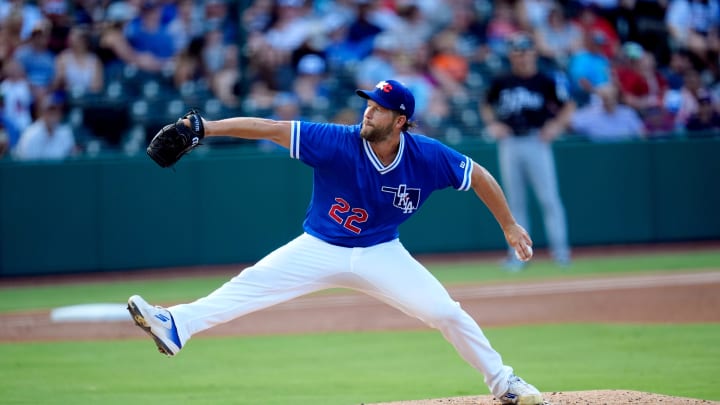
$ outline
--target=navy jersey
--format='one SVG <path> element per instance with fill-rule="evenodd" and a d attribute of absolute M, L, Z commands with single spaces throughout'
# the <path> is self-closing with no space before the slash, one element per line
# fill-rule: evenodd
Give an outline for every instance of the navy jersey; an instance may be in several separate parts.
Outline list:
<path fill-rule="evenodd" d="M 546 121 L 552 118 L 567 100 L 567 91 L 562 86 L 558 86 L 556 80 L 540 72 L 528 78 L 522 78 L 512 74 L 494 79 L 486 96 L 486 102 L 494 107 L 498 119 L 512 129 L 515 136 L 522 136 L 527 135 L 542 127 Z"/>
<path fill-rule="evenodd" d="M 385 167 L 367 142 L 360 135 L 360 125 L 352 126 L 293 121 L 290 146 L 290 157 L 300 160 L 314 169 L 312 196 L 303 225 L 305 232 L 332 244 L 348 247 L 365 247 L 392 240 L 399 236 L 398 226 L 416 212 L 434 190 L 450 187 L 465 191 L 471 188 L 472 159 L 426 136 L 406 133 L 401 134 L 399 150 L 395 160 Z"/>

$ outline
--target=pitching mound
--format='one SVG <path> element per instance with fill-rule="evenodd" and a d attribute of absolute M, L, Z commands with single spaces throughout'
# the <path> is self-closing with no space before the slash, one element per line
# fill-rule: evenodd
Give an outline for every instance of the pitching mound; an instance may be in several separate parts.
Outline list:
<path fill-rule="evenodd" d="M 643 405 L 655 405 L 659 404 L 680 405 L 720 404 L 720 402 L 680 397 L 675 397 L 643 392 L 615 390 L 599 390 L 595 391 L 556 392 L 543 394 L 547 405 L 618 405 L 622 404 Z M 499 401 L 494 400 L 492 396 L 473 396 L 469 397 L 459 397 L 384 403 L 375 405 L 500 405 Z"/>

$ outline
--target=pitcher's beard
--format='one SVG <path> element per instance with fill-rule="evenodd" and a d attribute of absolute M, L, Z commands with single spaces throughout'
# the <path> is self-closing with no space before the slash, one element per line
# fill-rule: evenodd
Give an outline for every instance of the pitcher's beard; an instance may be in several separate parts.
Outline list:
<path fill-rule="evenodd" d="M 369 142 L 373 143 L 382 141 L 390 137 L 391 133 L 391 126 L 389 125 L 383 128 L 373 127 L 368 126 L 364 124 L 363 125 L 360 133 L 361 137 Z"/>

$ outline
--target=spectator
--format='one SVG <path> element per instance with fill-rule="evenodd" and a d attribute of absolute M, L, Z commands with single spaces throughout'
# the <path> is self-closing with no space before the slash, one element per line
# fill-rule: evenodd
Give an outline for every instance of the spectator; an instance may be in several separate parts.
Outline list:
<path fill-rule="evenodd" d="M 311 30 L 310 21 L 308 17 L 308 9 L 303 0 L 278 0 L 277 18 L 266 33 L 266 42 L 275 50 L 286 53 L 288 55 L 301 46 L 309 37 Z"/>
<path fill-rule="evenodd" d="M 32 112 L 31 107 L 33 102 L 33 98 L 30 85 L 26 78 L 22 66 L 16 61 L 11 59 L 6 61 L 2 71 L 5 78 L 0 84 L 0 95 L 3 99 L 2 119 L 5 124 L 4 126 L 7 133 L 10 148 L 15 146 L 21 134 L 32 122 Z"/>
<path fill-rule="evenodd" d="M 0 19 L 0 61 L 6 61 L 12 59 L 12 56 L 20 45 L 22 41 L 21 38 L 21 31 L 23 23 L 21 15 L 17 14 L 9 15 L 5 20 Z"/>
<path fill-rule="evenodd" d="M 609 59 L 605 55 L 602 50 L 607 40 L 604 33 L 600 31 L 595 31 L 588 34 L 584 34 L 585 49 L 577 52 L 570 59 L 568 69 L 568 74 L 570 81 L 570 87 L 575 99 L 583 103 L 588 102 L 595 88 L 609 83 L 611 79 L 611 64 Z"/>
<path fill-rule="evenodd" d="M 211 76 L 223 69 L 227 61 L 228 55 L 233 55 L 237 56 L 238 52 L 237 47 L 235 44 L 226 43 L 223 38 L 223 31 L 216 27 L 207 30 L 204 36 L 204 43 L 202 51 L 203 64 L 207 70 L 207 74 Z"/>
<path fill-rule="evenodd" d="M 679 90 L 683 85 L 683 78 L 686 73 L 694 68 L 695 63 L 693 62 L 694 58 L 690 51 L 683 49 L 677 49 L 672 52 L 669 63 L 662 71 L 662 73 L 670 89 Z"/>
<path fill-rule="evenodd" d="M 335 124 L 346 125 L 355 125 L 362 120 L 361 113 L 354 109 L 345 107 L 340 110 L 331 118 L 330 122 Z"/>
<path fill-rule="evenodd" d="M 510 73 L 494 79 L 481 106 L 481 113 L 489 135 L 497 141 L 501 177 L 512 213 L 522 226 L 529 227 L 527 188 L 531 186 L 539 200 L 543 213 L 543 220 L 554 260 L 563 267 L 570 263 L 570 250 L 568 242 L 566 218 L 559 192 L 551 143 L 565 130 L 574 109 L 574 103 L 566 98 L 566 92 L 559 91 L 555 80 L 540 72 L 537 67 L 537 55 L 530 35 L 522 34 L 511 38 L 509 55 L 511 66 Z M 509 249 L 505 265 L 511 270 L 521 269 L 523 264 L 516 258 L 513 251 Z"/>
<path fill-rule="evenodd" d="M 69 47 L 58 55 L 55 66 L 56 74 L 53 87 L 57 90 L 63 90 L 77 96 L 88 94 L 98 93 L 102 90 L 104 83 L 104 73 L 100 60 L 95 54 L 90 51 L 90 38 L 89 34 L 85 29 L 78 27 L 73 27 L 69 35 L 68 42 Z"/>
<path fill-rule="evenodd" d="M 236 46 L 230 46 L 224 54 L 224 63 L 221 68 L 210 77 L 210 85 L 213 93 L 226 107 L 238 107 L 239 101 L 237 91 L 240 79 L 240 72 L 238 50 Z"/>
<path fill-rule="evenodd" d="M 30 83 L 34 101 L 41 101 L 49 92 L 55 76 L 55 56 L 48 50 L 49 32 L 49 26 L 46 24 L 41 24 L 33 29 L 28 43 L 19 47 L 15 53 L 15 58 L 22 66 L 27 76 L 28 82 Z"/>
<path fill-rule="evenodd" d="M 291 56 L 294 51 L 304 44 L 309 37 L 311 28 L 307 15 L 308 8 L 304 4 L 304 0 L 278 0 L 276 11 L 277 15 L 266 33 L 258 32 L 250 33 L 246 46 L 248 51 L 251 73 L 257 76 L 259 80 L 265 81 L 271 89 L 289 91 L 291 86 L 293 76 L 291 62 Z"/>
<path fill-rule="evenodd" d="M 222 36 L 222 42 L 225 44 L 233 44 L 237 42 L 238 38 L 238 29 L 237 24 L 235 21 L 235 15 L 230 13 L 227 0 L 205 0 L 205 17 L 202 22 L 204 25 L 213 29 L 219 30 Z"/>
<path fill-rule="evenodd" d="M 107 80 L 119 79 L 122 75 L 123 69 L 127 66 L 136 66 L 145 71 L 158 71 L 161 67 L 160 62 L 149 56 L 141 58 L 128 42 L 124 32 L 127 24 L 135 18 L 136 12 L 134 7 L 123 1 L 117 1 L 108 7 L 105 21 L 98 24 L 99 37 L 96 51 L 104 68 L 104 75 Z"/>
<path fill-rule="evenodd" d="M 249 6 L 244 10 L 241 18 L 243 27 L 248 31 L 246 32 L 254 33 L 263 32 L 268 29 L 272 22 L 273 16 L 273 0 L 257 0 L 250 2 Z"/>
<path fill-rule="evenodd" d="M 632 42 L 640 44 L 645 50 L 649 52 L 663 65 L 668 62 L 671 51 L 665 20 L 667 1 L 629 0 L 620 0 L 618 7 L 613 14 L 612 18 L 615 29 L 618 34 L 621 43 Z"/>
<path fill-rule="evenodd" d="M 554 3 L 547 15 L 547 23 L 536 30 L 535 38 L 539 55 L 542 57 L 552 61 L 557 66 L 563 69 L 567 67 L 571 55 L 580 50 L 583 46 L 581 30 L 565 18 L 565 13 L 559 4 Z"/>
<path fill-rule="evenodd" d="M 372 53 L 373 43 L 374 36 L 358 42 L 354 42 L 349 39 L 348 30 L 348 26 L 341 24 L 333 23 L 327 25 L 327 34 L 324 52 L 329 69 L 338 72 L 349 71 L 354 66 Z"/>
<path fill-rule="evenodd" d="M 100 24 L 102 20 L 108 17 L 108 12 L 112 5 L 104 4 L 99 0 L 73 0 L 67 2 L 71 4 L 69 16 L 74 25 L 92 26 L 96 26 Z"/>
<path fill-rule="evenodd" d="M 465 57 L 459 53 L 457 46 L 459 39 L 456 33 L 451 30 L 445 30 L 434 36 L 431 45 L 433 47 L 429 67 L 432 76 L 442 89 L 449 94 L 456 94 L 465 92 L 465 84 L 469 71 L 469 64 Z"/>
<path fill-rule="evenodd" d="M 22 42 L 30 38 L 32 32 L 38 24 L 42 23 L 43 19 L 42 13 L 38 7 L 34 3 L 22 0 L 7 0 L 5 1 L 0 1 L 0 25 L 5 24 L 9 19 L 14 20 L 20 23 L 18 33 Z"/>
<path fill-rule="evenodd" d="M 313 1 L 313 12 L 324 27 L 348 26 L 357 16 L 358 0 L 334 0 L 332 1 Z"/>
<path fill-rule="evenodd" d="M 62 111 L 62 105 L 56 97 L 49 96 L 42 101 L 41 110 L 39 118 L 28 127 L 22 134 L 15 151 L 15 155 L 18 159 L 25 160 L 50 159 L 54 160 L 66 158 L 70 156 L 76 151 L 76 147 L 74 137 L 70 127 L 62 123 L 63 112 Z"/>
<path fill-rule="evenodd" d="M 275 120 L 284 121 L 303 120 L 300 111 L 300 101 L 295 94 L 287 92 L 283 92 L 276 94 L 276 95 L 273 101 L 273 110 L 272 115 L 268 118 Z M 265 152 L 277 152 L 285 149 L 268 140 L 257 140 L 258 148 Z"/>
<path fill-rule="evenodd" d="M 173 83 L 176 88 L 180 89 L 185 85 L 189 83 L 196 83 L 205 80 L 207 71 L 203 58 L 203 50 L 205 42 L 204 37 L 197 37 L 190 41 L 187 47 L 182 50 L 175 58 L 175 67 L 173 77 Z"/>
<path fill-rule="evenodd" d="M 397 50 L 397 43 L 396 38 L 386 32 L 375 37 L 374 41 L 372 54 L 360 62 L 357 68 L 355 77 L 356 83 L 359 88 L 373 88 L 375 84 L 383 80 L 388 77 L 395 77 L 395 69 L 392 63 L 393 56 Z"/>
<path fill-rule="evenodd" d="M 452 109 L 446 93 L 442 91 L 434 90 L 430 99 L 425 114 L 418 119 L 418 124 L 422 131 L 427 134 L 433 134 L 427 136 L 433 136 L 441 138 L 447 134 L 448 127 L 452 126 Z M 454 140 L 445 138 L 444 141 L 451 142 Z"/>
<path fill-rule="evenodd" d="M 639 139 L 645 132 L 642 120 L 638 114 L 633 108 L 618 103 L 618 92 L 616 87 L 610 83 L 595 90 L 601 104 L 588 105 L 574 112 L 570 123 L 571 129 L 577 133 L 585 136 L 593 142 L 610 142 L 634 139 Z"/>
<path fill-rule="evenodd" d="M 269 118 L 274 120 L 287 121 L 298 120 L 302 118 L 300 112 L 300 100 L 295 94 L 287 92 L 282 92 L 275 95 L 273 102 L 273 113 Z"/>
<path fill-rule="evenodd" d="M 659 106 L 657 107 L 652 107 L 645 110 L 642 116 L 644 126 L 646 130 L 646 137 L 651 138 L 660 138 L 675 135 L 676 129 L 674 114 L 663 106 Z"/>
<path fill-rule="evenodd" d="M 356 3 L 356 17 L 350 24 L 347 31 L 347 42 L 353 44 L 363 50 L 366 55 L 372 51 L 375 37 L 382 32 L 382 28 L 370 21 L 372 9 L 372 1 L 366 0 L 358 0 Z"/>
<path fill-rule="evenodd" d="M 506 42 L 514 35 L 520 32 L 521 28 L 520 23 L 517 18 L 511 3 L 509 0 L 500 0 L 495 3 L 492 16 L 489 21 L 487 27 L 487 37 L 488 45 L 493 53 L 503 55 L 507 53 Z"/>
<path fill-rule="evenodd" d="M 516 9 L 521 18 L 523 28 L 530 32 L 534 32 L 547 26 L 549 13 L 556 5 L 553 0 L 518 0 Z"/>
<path fill-rule="evenodd" d="M 0 159 L 4 157 L 10 149 L 10 142 L 9 137 L 5 129 L 5 125 L 3 117 L 0 117 Z M 2 101 L 0 97 L 0 106 L 2 106 Z"/>
<path fill-rule="evenodd" d="M 600 49 L 601 53 L 605 55 L 606 58 L 611 59 L 614 57 L 620 42 L 616 32 L 608 20 L 599 14 L 597 6 L 589 4 L 582 8 L 575 22 L 583 33 L 583 37 L 596 36 L 598 32 L 603 34 L 604 40 Z"/>
<path fill-rule="evenodd" d="M 242 97 L 244 110 L 248 112 L 248 115 L 255 115 L 263 117 L 267 117 L 270 116 L 275 100 L 276 93 L 271 89 L 269 87 L 267 82 L 259 80 L 249 82 L 246 96 Z"/>
<path fill-rule="evenodd" d="M 171 60 L 176 53 L 174 41 L 168 29 L 162 22 L 163 10 L 158 0 L 146 0 L 141 7 L 139 16 L 132 20 L 125 28 L 125 36 L 129 45 L 130 45 L 136 54 L 130 59 L 136 63 L 138 67 L 146 71 L 155 72 L 161 71 Z M 147 62 L 139 63 L 140 59 Z"/>
<path fill-rule="evenodd" d="M 448 28 L 452 30 L 459 36 L 456 45 L 457 51 L 471 63 L 480 62 L 485 61 L 489 53 L 486 36 L 486 27 L 478 15 L 478 12 L 472 7 L 454 7 L 451 21 Z"/>
<path fill-rule="evenodd" d="M 434 28 L 425 17 L 419 7 L 411 1 L 398 2 L 396 11 L 399 18 L 399 23 L 394 25 L 387 30 L 392 33 L 398 38 L 403 38 L 403 48 L 409 52 L 413 52 L 428 42 L 434 32 Z"/>
<path fill-rule="evenodd" d="M 331 90 L 328 86 L 326 81 L 327 65 L 324 59 L 320 56 L 316 54 L 307 54 L 300 59 L 297 68 L 297 74 L 293 84 L 293 92 L 298 98 L 299 103 L 303 107 L 313 107 L 324 102 L 329 103 L 328 98 Z"/>
<path fill-rule="evenodd" d="M 716 0 L 672 0 L 667 10 L 666 17 L 666 23 L 672 39 L 677 47 L 686 47 L 706 62 L 708 59 L 708 50 L 712 49 L 717 52 L 718 30 L 720 8 Z"/>
<path fill-rule="evenodd" d="M 676 128 L 679 130 L 685 128 L 689 117 L 698 112 L 698 101 L 699 95 L 705 91 L 699 72 L 695 70 L 689 70 L 684 76 L 684 84 L 677 94 L 677 105 L 672 108 L 676 112 L 675 119 Z M 670 96 L 672 102 L 672 93 Z M 666 101 L 669 99 L 666 96 Z"/>
<path fill-rule="evenodd" d="M 685 128 L 689 136 L 697 137 L 698 136 L 716 136 L 720 130 L 720 116 L 710 94 L 707 92 L 703 91 L 698 94 L 698 108 L 696 112 L 690 115 L 687 121 Z"/>
<path fill-rule="evenodd" d="M 74 23 L 71 18 L 68 12 L 68 6 L 66 0 L 40 0 L 38 3 L 44 16 L 47 21 L 49 28 L 49 35 L 48 48 L 52 54 L 57 55 L 67 47 L 68 37 L 71 29 Z"/>
<path fill-rule="evenodd" d="M 203 26 L 204 22 L 201 17 L 201 15 L 193 0 L 179 0 L 177 4 L 177 14 L 168 25 L 167 29 L 174 41 L 174 49 L 178 51 L 186 49 L 192 40 L 197 37 L 202 36 L 203 32 Z"/>
<path fill-rule="evenodd" d="M 402 83 L 411 90 L 415 97 L 415 116 L 419 118 L 424 116 L 430 103 L 430 99 L 437 90 L 429 80 L 425 72 L 420 69 L 428 64 L 423 60 L 423 52 L 414 52 L 400 52 L 395 55 L 393 59 L 393 64 L 396 80 Z"/>
<path fill-rule="evenodd" d="M 623 45 L 622 55 L 624 62 L 616 68 L 615 75 L 619 86 L 621 102 L 643 114 L 647 109 L 662 106 L 667 85 L 664 78 L 656 69 L 654 56 L 646 51 L 637 43 L 629 42 Z"/>

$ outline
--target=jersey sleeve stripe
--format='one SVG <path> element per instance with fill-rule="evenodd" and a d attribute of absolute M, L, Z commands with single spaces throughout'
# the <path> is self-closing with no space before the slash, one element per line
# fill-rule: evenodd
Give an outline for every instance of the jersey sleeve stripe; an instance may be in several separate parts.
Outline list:
<path fill-rule="evenodd" d="M 465 168 L 464 173 L 463 180 L 458 190 L 462 191 L 466 191 L 470 189 L 471 185 L 472 171 L 474 165 L 472 160 L 466 156 L 465 159 Z"/>
<path fill-rule="evenodd" d="M 292 121 L 291 124 L 290 149 L 290 154 L 291 158 L 300 159 L 300 123 L 297 121 Z"/>

